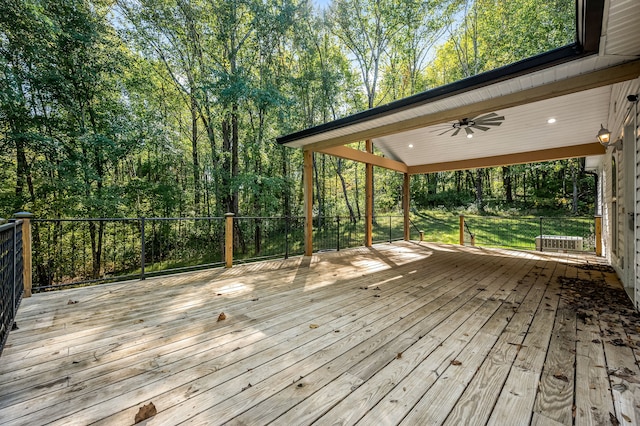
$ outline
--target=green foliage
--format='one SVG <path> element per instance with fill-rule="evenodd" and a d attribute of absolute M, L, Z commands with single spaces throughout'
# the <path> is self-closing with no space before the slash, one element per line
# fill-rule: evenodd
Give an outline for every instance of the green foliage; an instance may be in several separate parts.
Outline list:
<path fill-rule="evenodd" d="M 276 136 L 323 123 L 386 102 L 567 43 L 573 38 L 573 2 L 562 0 L 552 2 L 468 0 L 336 0 L 325 13 L 314 11 L 311 0 L 8 0 L 0 4 L 0 179 L 0 216 L 7 217 L 17 210 L 31 210 L 37 217 L 162 216 L 221 215 L 230 209 L 243 216 L 290 216 L 302 213 L 302 152 L 275 145 Z M 513 166 L 513 201 L 509 203 L 500 169 L 481 172 L 488 210 L 512 208 L 590 212 L 594 180 L 582 172 L 580 164 L 558 162 L 548 166 Z M 358 163 L 315 155 L 315 194 L 318 214 L 349 216 L 353 222 L 363 217 L 364 167 Z M 474 176 L 465 171 L 413 177 L 412 190 L 414 206 L 457 208 L 474 202 Z M 400 210 L 402 176 L 389 170 L 375 169 L 375 210 L 380 213 Z M 577 182 L 578 202 L 573 199 L 573 182 Z"/>

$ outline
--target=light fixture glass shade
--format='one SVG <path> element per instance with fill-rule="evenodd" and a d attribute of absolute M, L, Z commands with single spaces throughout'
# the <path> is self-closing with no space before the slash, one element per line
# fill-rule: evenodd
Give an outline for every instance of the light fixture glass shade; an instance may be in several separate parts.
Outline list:
<path fill-rule="evenodd" d="M 608 129 L 604 128 L 602 124 L 601 123 L 601 128 L 598 133 L 597 136 L 598 139 L 601 144 L 608 144 L 610 140 L 611 133 Z"/>

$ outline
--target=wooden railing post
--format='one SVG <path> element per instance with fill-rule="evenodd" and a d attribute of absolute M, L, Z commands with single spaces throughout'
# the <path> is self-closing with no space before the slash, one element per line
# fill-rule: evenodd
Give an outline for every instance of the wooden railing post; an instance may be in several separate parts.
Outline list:
<path fill-rule="evenodd" d="M 374 209 L 373 200 L 373 164 L 367 162 L 365 165 L 365 239 L 364 243 L 365 247 L 372 247 L 373 222 L 373 213 Z M 366 140 L 366 152 L 372 154 L 373 152 L 373 144 L 371 140 Z"/>
<path fill-rule="evenodd" d="M 303 153 L 303 185 L 304 207 L 304 214 L 305 218 L 304 225 L 304 244 L 305 256 L 312 256 L 313 252 L 313 245 L 312 241 L 313 231 L 313 151 L 304 150 Z"/>
<path fill-rule="evenodd" d="M 420 230 L 422 231 L 419 231 L 419 241 L 422 242 L 423 242 L 424 238 L 424 231 Z"/>
<path fill-rule="evenodd" d="M 407 173 L 405 173 L 403 179 L 403 195 L 402 202 L 404 222 L 403 221 L 404 237 L 405 242 L 410 240 L 410 175 Z"/>
<path fill-rule="evenodd" d="M 28 212 L 21 212 L 14 214 L 14 218 L 22 220 L 22 242 L 23 264 L 23 280 L 24 292 L 23 297 L 31 297 L 32 293 L 32 248 L 31 225 L 31 219 L 34 215 Z"/>
<path fill-rule="evenodd" d="M 460 215 L 459 218 L 459 243 L 460 245 L 464 245 L 464 228 L 465 220 L 464 215 Z"/>
<path fill-rule="evenodd" d="M 600 216 L 595 216 L 595 251 L 597 256 L 602 256 L 602 217 Z"/>
<path fill-rule="evenodd" d="M 234 213 L 226 213 L 225 216 L 225 268 L 231 268 L 233 263 L 233 223 Z"/>

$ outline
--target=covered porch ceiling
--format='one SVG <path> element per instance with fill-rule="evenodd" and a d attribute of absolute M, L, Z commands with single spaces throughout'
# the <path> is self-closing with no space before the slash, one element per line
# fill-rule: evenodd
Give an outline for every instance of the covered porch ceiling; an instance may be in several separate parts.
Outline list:
<path fill-rule="evenodd" d="M 606 150 L 597 142 L 596 135 L 602 123 L 606 128 L 617 108 L 627 108 L 623 104 L 613 107 L 617 86 L 640 77 L 640 64 L 640 8 L 635 0 L 612 0 L 600 8 L 602 28 L 597 28 L 597 38 L 593 33 L 585 35 L 577 43 L 486 73 L 328 123 L 278 138 L 279 143 L 363 162 L 410 174 L 455 170 L 602 155 Z M 464 128 L 454 136 L 453 124 L 464 119 L 470 119 L 490 113 L 505 117 L 499 126 L 482 126 L 489 130 L 472 128 L 473 138 L 467 138 Z M 371 140 L 378 153 L 371 154 L 345 146 L 363 140 Z M 589 51 L 584 47 L 594 42 L 588 40 L 599 39 L 597 50 Z"/>

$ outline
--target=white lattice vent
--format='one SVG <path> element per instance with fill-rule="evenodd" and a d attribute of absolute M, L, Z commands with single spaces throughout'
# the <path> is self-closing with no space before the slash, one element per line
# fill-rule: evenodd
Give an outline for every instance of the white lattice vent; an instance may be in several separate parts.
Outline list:
<path fill-rule="evenodd" d="M 583 237 L 569 236 L 543 235 L 541 236 L 537 236 L 535 240 L 536 246 L 536 250 L 548 250 L 565 251 L 563 250 L 572 251 L 581 251 L 583 248 Z"/>

